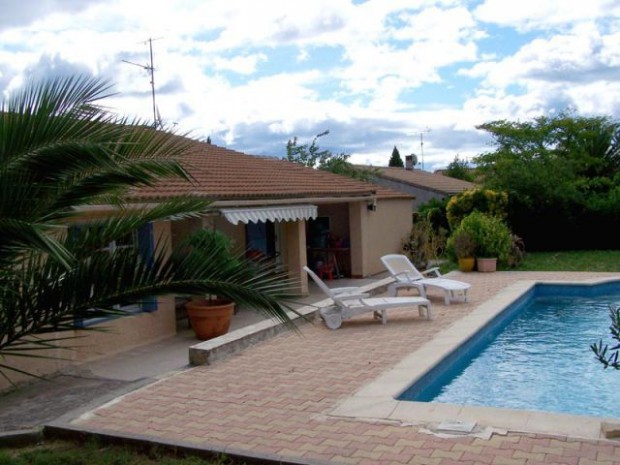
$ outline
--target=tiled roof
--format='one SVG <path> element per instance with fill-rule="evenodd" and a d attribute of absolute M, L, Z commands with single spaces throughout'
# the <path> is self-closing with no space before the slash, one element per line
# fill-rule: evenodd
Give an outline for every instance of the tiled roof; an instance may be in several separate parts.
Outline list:
<path fill-rule="evenodd" d="M 410 195 L 380 186 L 327 172 L 310 168 L 281 159 L 249 155 L 203 142 L 195 141 L 183 160 L 183 164 L 194 179 L 192 184 L 180 179 L 166 179 L 152 187 L 135 189 L 129 199 L 136 201 L 151 201 L 189 194 L 202 196 L 215 200 L 219 200 L 306 199 L 333 197 L 361 197 L 375 195 L 380 198 L 413 198 Z"/>
<path fill-rule="evenodd" d="M 456 194 L 468 189 L 473 189 L 476 185 L 470 182 L 450 177 L 437 173 L 432 173 L 418 169 L 408 170 L 404 168 L 394 167 L 373 167 L 379 171 L 379 176 L 387 179 L 438 192 L 444 194 Z"/>

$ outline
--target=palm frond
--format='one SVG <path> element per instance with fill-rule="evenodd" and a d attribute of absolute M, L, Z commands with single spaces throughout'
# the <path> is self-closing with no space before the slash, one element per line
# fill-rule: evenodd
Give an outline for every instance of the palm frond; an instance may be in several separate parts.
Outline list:
<path fill-rule="evenodd" d="M 6 371 L 27 372 L 4 362 L 7 357 L 48 356 L 44 351 L 65 346 L 66 339 L 56 333 L 80 330 L 106 330 L 100 325 L 83 328 L 85 321 L 101 318 L 115 318 L 128 314 L 121 306 L 146 302 L 156 296 L 175 294 L 216 294 L 233 300 L 293 326 L 287 312 L 293 299 L 288 290 L 293 282 L 268 264 L 260 265 L 247 262 L 241 257 L 223 259 L 222 250 L 214 247 L 200 254 L 183 244 L 171 252 L 165 243 L 157 243 L 153 256 L 148 256 L 139 248 L 113 248 L 105 246 L 156 221 L 196 217 L 208 210 L 209 202 L 195 197 L 182 197 L 153 206 L 128 204 L 125 195 L 129 189 L 155 185 L 160 179 L 172 177 L 189 183 L 193 180 L 182 163 L 195 142 L 185 136 L 146 127 L 139 121 L 112 115 L 99 102 L 112 94 L 107 81 L 81 76 L 30 83 L 0 104 L 0 360 L 0 374 L 6 378 Z M 105 215 L 88 216 L 88 208 L 105 207 Z"/>
<path fill-rule="evenodd" d="M 69 268 L 73 262 L 73 258 L 66 248 L 55 236 L 59 235 L 65 228 L 61 226 L 57 226 L 46 224 L 43 225 L 9 218 L 0 218 L 0 267 L 4 268 L 16 265 L 16 261 L 20 258 L 26 249 L 33 247 L 44 253 L 54 257 L 63 267 Z"/>

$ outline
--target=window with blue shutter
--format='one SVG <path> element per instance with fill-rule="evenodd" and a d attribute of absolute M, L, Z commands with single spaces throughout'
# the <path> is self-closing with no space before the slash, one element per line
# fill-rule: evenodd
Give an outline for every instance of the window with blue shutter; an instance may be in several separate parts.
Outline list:
<path fill-rule="evenodd" d="M 148 223 L 148 224 L 139 229 L 137 235 L 137 245 L 140 253 L 149 266 L 153 266 L 154 250 L 153 227 L 152 223 Z M 142 311 L 147 312 L 152 312 L 157 310 L 157 297 L 150 297 L 142 302 Z"/>
<path fill-rule="evenodd" d="M 128 235 L 116 241 L 111 242 L 104 247 L 103 250 L 113 251 L 119 248 L 137 247 L 141 255 L 150 267 L 153 264 L 154 252 L 153 225 L 150 223 L 141 228 L 134 234 Z M 140 304 L 118 305 L 117 308 L 121 309 L 128 313 L 151 312 L 158 310 L 157 297 L 150 297 L 143 300 Z M 108 317 L 106 318 L 97 318 L 76 320 L 76 324 L 81 327 L 91 326 L 116 317 Z M 79 229 L 87 226 L 81 225 L 71 226 L 69 234 L 76 239 Z"/>

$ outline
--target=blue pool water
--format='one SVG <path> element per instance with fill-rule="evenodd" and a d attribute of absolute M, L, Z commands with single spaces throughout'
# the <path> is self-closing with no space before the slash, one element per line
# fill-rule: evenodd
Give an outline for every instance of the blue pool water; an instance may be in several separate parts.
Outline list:
<path fill-rule="evenodd" d="M 620 417 L 620 397 L 617 390 L 620 385 L 620 370 L 606 369 L 596 360 L 589 346 L 600 339 L 609 343 L 609 306 L 620 304 L 620 281 L 593 286 L 575 285 L 553 285 L 539 284 L 503 312 L 453 354 L 399 396 L 399 400 L 428 401 L 458 404 L 560 412 L 572 414 L 612 417 Z"/>

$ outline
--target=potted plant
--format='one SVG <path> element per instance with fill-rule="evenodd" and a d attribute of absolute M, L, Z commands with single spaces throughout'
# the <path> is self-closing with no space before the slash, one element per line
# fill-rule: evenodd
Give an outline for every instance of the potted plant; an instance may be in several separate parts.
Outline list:
<path fill-rule="evenodd" d="M 192 328 L 198 339 L 207 340 L 224 334 L 228 332 L 235 308 L 235 302 L 228 298 L 212 294 L 192 296 L 191 300 L 184 305 Z M 234 253 L 230 239 L 222 232 L 210 229 L 200 229 L 189 237 L 187 243 L 193 260 L 201 261 L 207 266 L 213 267 L 220 271 L 239 269 L 242 270 L 244 266 L 240 260 L 240 256 Z"/>
<path fill-rule="evenodd" d="M 458 228 L 470 234 L 475 244 L 475 251 L 477 270 L 481 272 L 496 271 L 497 261 L 504 262 L 507 260 L 511 246 L 511 232 L 507 225 L 499 218 L 482 213 L 478 211 L 474 211 L 462 220 Z"/>
<path fill-rule="evenodd" d="M 452 249 L 458 261 L 459 270 L 465 272 L 469 272 L 473 271 L 475 264 L 475 251 L 476 245 L 471 234 L 464 230 L 458 230 L 450 237 L 448 247 Z"/>

